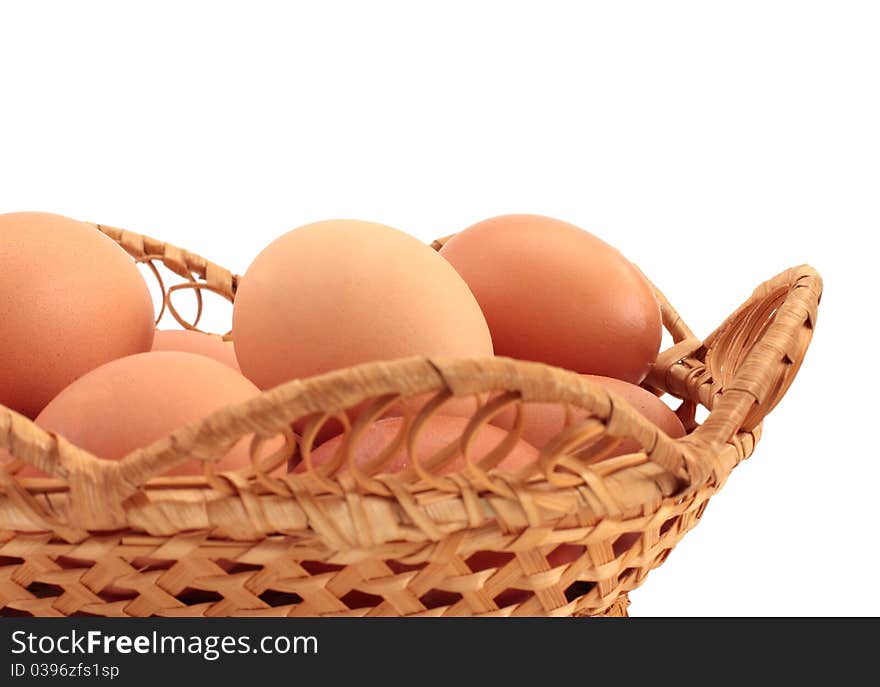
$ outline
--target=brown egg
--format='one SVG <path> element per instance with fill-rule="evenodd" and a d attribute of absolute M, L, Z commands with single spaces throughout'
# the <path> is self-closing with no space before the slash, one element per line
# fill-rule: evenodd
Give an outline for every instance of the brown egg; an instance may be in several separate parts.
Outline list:
<path fill-rule="evenodd" d="M 235 370 L 240 371 L 235 355 L 232 343 L 224 341 L 220 336 L 189 330 L 156 330 L 152 347 L 152 351 L 175 351 L 188 352 L 206 356 L 224 364 Z"/>
<path fill-rule="evenodd" d="M 434 410 L 437 415 L 471 418 L 478 408 L 486 402 L 489 394 L 480 394 L 479 403 L 473 396 L 448 398 L 439 408 Z M 400 399 L 381 414 L 381 418 L 400 417 L 406 417 L 415 418 L 426 404 L 433 398 L 433 394 L 424 394 Z M 313 448 L 320 446 L 326 442 L 344 432 L 344 426 L 338 416 L 327 417 L 319 428 L 312 441 Z M 293 427 L 296 433 L 301 437 L 305 436 L 311 424 L 317 420 L 317 416 L 308 416 L 294 422 Z M 370 399 L 347 410 L 346 415 L 350 423 L 354 422 L 364 410 L 368 408 L 374 399 Z"/>
<path fill-rule="evenodd" d="M 469 422 L 466 418 L 435 415 L 428 419 L 421 429 L 416 443 L 417 459 L 424 462 L 452 443 L 460 439 Z M 357 465 L 362 465 L 376 457 L 384 450 L 392 445 L 404 426 L 405 418 L 393 417 L 379 420 L 368 426 L 357 440 L 354 449 L 354 460 Z M 491 425 L 483 425 L 475 435 L 469 449 L 472 461 L 477 462 L 486 456 L 508 436 L 508 432 Z M 500 463 L 498 468 L 515 471 L 537 459 L 537 449 L 521 439 Z M 343 442 L 343 436 L 337 436 L 316 449 L 312 455 L 312 465 L 321 465 L 333 459 Z M 404 444 L 394 453 L 389 463 L 379 471 L 386 473 L 398 472 L 410 466 L 410 456 L 407 448 Z M 459 451 L 458 455 L 439 470 L 439 474 L 445 474 L 465 467 L 464 455 Z M 302 472 L 306 466 L 301 462 L 294 471 Z"/>
<path fill-rule="evenodd" d="M 32 418 L 59 392 L 82 375 L 110 360 L 150 350 L 154 329 L 154 312 L 150 293 L 134 262 L 120 246 L 93 226 L 61 216 L 43 213 L 13 213 L 0 216 L 0 362 L 0 403 Z"/>
<path fill-rule="evenodd" d="M 672 438 L 684 437 L 685 430 L 677 415 L 659 398 L 646 389 L 617 379 L 585 374 L 586 378 L 604 386 L 607 390 L 624 398 L 637 411 Z M 523 439 L 538 447 L 543 447 L 566 427 L 566 412 L 564 406 L 554 403 L 529 402 L 523 405 Z M 492 420 L 493 424 L 508 429 L 514 426 L 516 414 L 514 409 L 510 408 L 500 413 Z M 624 439 L 611 455 L 621 455 L 642 450 L 634 440 Z M 588 418 L 590 414 L 585 410 L 572 407 L 570 424 L 575 424 Z"/>
<path fill-rule="evenodd" d="M 651 286 L 639 271 L 615 249 L 584 230 L 563 221 L 535 215 L 508 215 L 481 221 L 451 238 L 440 251 L 468 283 L 487 319 L 497 355 L 547 363 L 583 373 L 598 374 L 638 383 L 642 381 L 656 358 L 661 340 L 661 314 Z"/>
<path fill-rule="evenodd" d="M 287 381 L 371 361 L 388 360 L 416 355 L 462 357 L 493 355 L 492 343 L 486 321 L 471 291 L 454 269 L 431 248 L 406 234 L 383 225 L 355 220 L 335 220 L 310 224 L 283 235 L 256 257 L 239 284 L 233 312 L 234 347 L 242 372 L 264 390 Z"/>
<path fill-rule="evenodd" d="M 64 390 L 45 407 L 36 420 L 38 426 L 61 435 L 74 444 L 101 458 L 120 459 L 134 450 L 149 445 L 188 423 L 199 419 L 226 405 L 242 402 L 258 394 L 259 390 L 254 384 L 227 366 L 201 355 L 181 352 L 147 352 L 112 361 L 86 374 Z M 233 470 L 250 464 L 249 437 L 244 437 L 216 465 L 216 470 Z M 201 474 L 203 467 L 201 461 L 193 460 L 179 465 L 166 474 L 172 475 Z M 29 468 L 22 472 L 23 476 L 40 474 Z M 281 440 L 273 440 L 273 449 L 281 446 Z"/>

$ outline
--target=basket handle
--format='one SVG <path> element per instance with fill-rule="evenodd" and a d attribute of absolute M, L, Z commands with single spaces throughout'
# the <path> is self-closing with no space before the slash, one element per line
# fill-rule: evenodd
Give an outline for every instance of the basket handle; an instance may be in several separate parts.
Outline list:
<path fill-rule="evenodd" d="M 725 444 L 741 431 L 753 431 L 784 396 L 802 364 L 812 336 L 822 292 L 822 278 L 810 265 L 800 265 L 789 269 L 758 286 L 749 299 L 732 314 L 700 345 L 683 346 L 687 355 L 654 370 L 650 382 L 664 387 L 674 394 L 706 405 L 711 411 L 706 421 L 689 436 L 687 441 L 716 446 Z"/>

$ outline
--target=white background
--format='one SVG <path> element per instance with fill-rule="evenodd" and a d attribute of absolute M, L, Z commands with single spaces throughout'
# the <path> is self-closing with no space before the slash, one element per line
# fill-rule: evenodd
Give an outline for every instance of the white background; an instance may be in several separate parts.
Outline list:
<path fill-rule="evenodd" d="M 763 280 L 790 266 L 808 261 L 821 271 L 827 285 L 812 349 L 789 395 L 767 421 L 756 455 L 736 470 L 701 522 L 632 596 L 632 615 L 877 615 L 880 611 L 877 495 L 880 491 L 880 452 L 873 434 L 877 427 L 876 241 L 880 179 L 880 23 L 873 3 L 831 2 L 648 3 L 446 2 L 183 3 L 4 3 L 0 12 L 0 211 L 43 210 L 127 228 L 187 247 L 240 273 L 272 238 L 305 222 L 347 216 L 384 222 L 429 241 L 501 212 L 540 212 L 579 224 L 614 244 L 653 278 L 699 335 L 706 335 Z"/>

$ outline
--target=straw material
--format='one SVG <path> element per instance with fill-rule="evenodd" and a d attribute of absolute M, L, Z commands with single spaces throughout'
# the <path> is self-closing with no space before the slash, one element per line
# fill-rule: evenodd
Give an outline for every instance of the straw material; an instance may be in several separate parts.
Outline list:
<path fill-rule="evenodd" d="M 681 399 L 677 412 L 690 433 L 679 441 L 670 439 L 618 397 L 574 373 L 546 365 L 503 358 L 461 360 L 414 358 L 372 363 L 282 385 L 242 404 L 226 407 L 117 462 L 99 459 L 0 406 L 0 445 L 17 459 L 0 470 L 0 614 L 47 616 L 312 616 L 319 615 L 390 616 L 574 616 L 627 615 L 628 595 L 699 520 L 711 496 L 722 487 L 733 468 L 754 451 L 764 417 L 787 391 L 809 345 L 821 292 L 821 280 L 812 268 L 800 265 L 757 287 L 751 298 L 704 341 L 697 339 L 658 290 L 664 325 L 675 343 L 660 355 L 645 387 Z M 197 328 L 204 289 L 234 301 L 238 277 L 194 254 L 131 232 L 95 225 L 157 275 L 171 315 L 187 328 Z M 459 440 L 427 461 L 392 475 L 382 473 L 384 455 L 355 467 L 352 451 L 366 425 L 398 402 L 420 403 L 394 443 L 416 454 L 421 427 L 451 397 L 472 397 L 475 409 Z M 589 410 L 589 419 L 566 427 L 543 447 L 537 460 L 514 475 L 496 468 L 518 439 L 528 400 Z M 493 452 L 476 461 L 470 450 L 474 437 L 500 411 L 514 407 L 520 420 Z M 311 460 L 315 435 L 331 417 L 346 425 L 346 436 L 333 460 L 316 467 Z M 237 440 L 252 434 L 252 466 L 236 473 L 215 473 L 212 462 Z M 194 455 L 203 459 L 204 474 L 194 477 L 162 477 L 164 472 Z M 188 323 L 175 305 L 176 292 L 194 289 L 199 313 Z M 305 471 L 278 477 L 272 470 L 283 463 L 305 463 Z M 622 439 L 635 440 L 642 452 L 613 455 Z M 25 463 L 52 477 L 26 478 L 14 474 Z M 465 468 L 441 475 L 441 467 L 463 454 Z M 269 455 L 264 448 L 274 436 L 284 437 L 284 447 Z M 694 420 L 698 405 L 711 411 L 703 425 Z M 344 412 L 353 407 L 366 408 L 352 424 Z M 166 285 L 163 271 L 183 281 Z"/>

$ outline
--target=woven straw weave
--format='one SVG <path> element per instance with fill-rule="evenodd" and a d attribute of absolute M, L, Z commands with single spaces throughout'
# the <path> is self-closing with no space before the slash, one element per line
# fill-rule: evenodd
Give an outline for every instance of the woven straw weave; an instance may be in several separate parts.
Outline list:
<path fill-rule="evenodd" d="M 704 341 L 697 339 L 658 290 L 665 325 L 675 343 L 660 355 L 645 387 L 681 399 L 677 412 L 690 433 L 679 441 L 670 439 L 618 397 L 574 373 L 541 364 L 503 358 L 459 360 L 414 358 L 372 363 L 282 385 L 244 403 L 225 408 L 117 462 L 100 460 L 0 405 L 0 445 L 17 459 L 0 468 L 0 614 L 47 616 L 280 616 L 627 615 L 628 595 L 699 520 L 710 497 L 721 488 L 733 468 L 754 451 L 764 417 L 788 390 L 809 345 L 821 292 L 821 279 L 809 266 L 788 269 L 756 289 L 749 300 Z M 411 450 L 418 444 L 419 427 L 451 397 L 473 397 L 474 412 L 459 442 L 424 463 L 398 473 L 381 474 L 382 457 L 355 468 L 350 450 L 365 424 L 399 401 L 418 399 L 419 408 L 397 439 Z M 590 411 L 590 418 L 566 427 L 543 447 L 536 462 L 514 475 L 494 468 L 516 441 L 520 424 L 479 463 L 467 451 L 475 434 L 500 411 L 514 406 L 523 418 L 525 401 L 549 402 Z M 205 289 L 233 301 L 238 277 L 196 255 L 138 234 L 96 225 L 159 278 L 166 308 L 185 327 L 194 328 L 174 305 L 177 291 L 195 289 L 200 314 Z M 345 424 L 348 437 L 333 460 L 314 468 L 310 454 L 319 428 L 332 417 Z M 236 473 L 215 473 L 211 462 L 236 441 L 251 435 L 252 467 Z M 203 476 L 162 477 L 168 469 L 194 456 L 204 461 Z M 439 469 L 461 451 L 467 467 L 441 476 Z M 643 451 L 620 456 L 613 450 L 623 438 L 635 441 Z M 275 466 L 303 461 L 306 471 L 278 476 Z M 26 463 L 52 477 L 24 478 L 14 473 Z M 366 409 L 352 425 L 344 411 L 355 406 Z M 698 405 L 712 411 L 700 426 L 694 418 Z M 277 435 L 286 439 L 272 454 L 264 449 Z M 166 285 L 162 272 L 182 281 Z"/>

